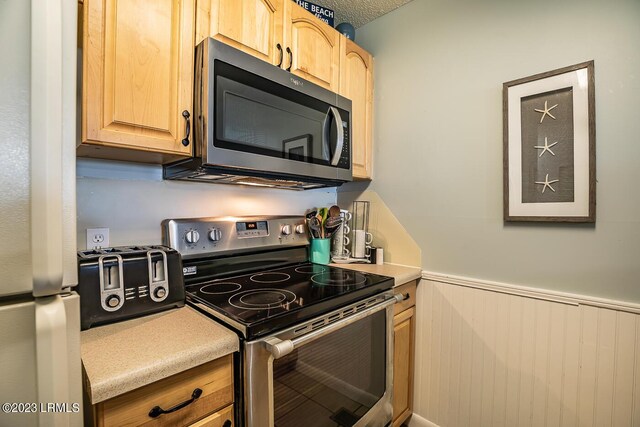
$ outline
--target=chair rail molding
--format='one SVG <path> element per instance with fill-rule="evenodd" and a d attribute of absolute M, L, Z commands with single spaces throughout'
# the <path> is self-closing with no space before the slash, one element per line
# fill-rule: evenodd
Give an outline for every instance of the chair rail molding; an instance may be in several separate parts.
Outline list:
<path fill-rule="evenodd" d="M 536 299 L 577 306 L 584 305 L 614 310 L 627 312 L 635 314 L 640 314 L 640 304 L 631 302 L 595 297 L 586 295 L 563 292 L 546 289 L 485 280 L 441 273 L 423 270 L 421 279 L 442 283 L 479 289 Z"/>

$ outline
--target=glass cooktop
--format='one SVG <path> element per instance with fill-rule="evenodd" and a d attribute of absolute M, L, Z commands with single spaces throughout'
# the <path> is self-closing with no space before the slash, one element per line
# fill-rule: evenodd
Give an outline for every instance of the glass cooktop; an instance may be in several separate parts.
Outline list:
<path fill-rule="evenodd" d="M 186 286 L 187 300 L 191 305 L 201 309 L 237 329 L 248 339 L 254 338 L 324 313 L 391 288 L 394 280 L 388 277 L 310 263 L 304 263 L 291 266 L 205 282 Z"/>

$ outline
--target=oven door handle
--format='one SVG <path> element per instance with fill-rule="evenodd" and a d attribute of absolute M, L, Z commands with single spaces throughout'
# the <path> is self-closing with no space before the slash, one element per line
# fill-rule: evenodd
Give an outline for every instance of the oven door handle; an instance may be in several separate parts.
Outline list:
<path fill-rule="evenodd" d="M 374 313 L 403 300 L 404 296 L 401 294 L 396 294 L 383 302 L 356 313 L 324 327 L 313 331 L 309 333 L 290 340 L 282 340 L 276 337 L 272 337 L 265 339 L 265 347 L 273 356 L 275 360 L 285 356 L 301 346 L 338 330 L 364 318 Z"/>

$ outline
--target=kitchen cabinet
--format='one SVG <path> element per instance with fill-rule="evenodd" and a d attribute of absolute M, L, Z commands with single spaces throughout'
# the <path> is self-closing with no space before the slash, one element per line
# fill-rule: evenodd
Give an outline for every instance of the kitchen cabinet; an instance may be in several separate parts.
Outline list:
<path fill-rule="evenodd" d="M 405 294 L 405 299 L 394 306 L 394 369 L 393 392 L 393 427 L 399 427 L 412 413 L 415 336 L 415 294 L 417 281 L 412 281 L 396 288 L 395 293 Z"/>
<path fill-rule="evenodd" d="M 353 175 L 355 179 L 372 179 L 372 135 L 373 61 L 371 55 L 298 5 L 289 0 L 86 0 L 77 4 L 80 11 L 82 61 L 82 124 L 81 143 L 76 150 L 79 156 L 151 163 L 166 163 L 192 155 L 192 118 L 194 45 L 210 36 L 328 89 L 341 94 L 353 101 L 352 140 Z"/>
<path fill-rule="evenodd" d="M 234 408 L 233 405 L 229 405 L 229 406 L 225 408 L 220 410 L 213 414 L 205 418 L 190 425 L 190 427 L 232 427 L 235 425 L 232 420 L 233 420 L 233 412 Z"/>
<path fill-rule="evenodd" d="M 195 43 L 196 45 L 206 38 L 211 37 L 277 66 L 284 62 L 283 33 L 285 1 L 290 2 L 290 0 L 197 0 L 196 27 Z"/>
<path fill-rule="evenodd" d="M 232 355 L 228 355 L 188 370 L 97 404 L 93 408 L 93 423 L 98 427 L 143 425 L 156 426 L 191 425 L 201 427 L 233 427 L 233 398 L 234 392 Z M 189 404 L 174 412 L 164 413 L 156 417 L 151 417 L 150 412 L 157 407 L 168 410 L 183 402 L 190 400 L 197 394 L 197 389 L 201 390 L 199 397 Z"/>
<path fill-rule="evenodd" d="M 352 100 L 352 170 L 354 179 L 372 179 L 372 158 L 373 100 L 373 59 L 372 55 L 344 36 L 340 36 L 341 61 L 340 94 L 345 97 Z"/>
<path fill-rule="evenodd" d="M 283 68 L 288 69 L 294 74 L 335 92 L 339 92 L 340 66 L 340 34 L 335 30 L 292 1 L 288 1 L 285 20 L 284 37 L 287 48 Z"/>
<path fill-rule="evenodd" d="M 192 148 L 190 126 L 192 111 L 195 0 L 85 0 L 83 6 L 82 143 L 77 150 L 79 156 L 129 160 L 152 163 L 162 163 L 191 155 Z"/>

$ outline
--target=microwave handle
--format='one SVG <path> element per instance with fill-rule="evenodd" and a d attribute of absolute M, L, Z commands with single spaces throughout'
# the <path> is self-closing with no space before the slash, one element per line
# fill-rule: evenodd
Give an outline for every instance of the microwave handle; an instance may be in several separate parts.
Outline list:
<path fill-rule="evenodd" d="M 337 134 L 336 149 L 331 158 L 330 166 L 337 166 L 340 159 L 344 144 L 344 131 L 342 131 L 342 120 L 338 109 L 331 105 L 327 113 L 327 116 L 324 122 L 324 138 L 325 146 L 328 146 L 328 142 L 330 133 L 330 125 L 331 121 L 329 116 L 332 116 L 336 123 L 338 130 Z"/>
<path fill-rule="evenodd" d="M 358 321 L 392 305 L 405 299 L 403 294 L 397 294 L 383 302 L 366 309 L 327 326 L 316 330 L 291 340 L 281 340 L 275 337 L 270 337 L 265 340 L 265 345 L 268 351 L 273 355 L 274 359 L 278 359 L 285 356 L 301 346 Z"/>

